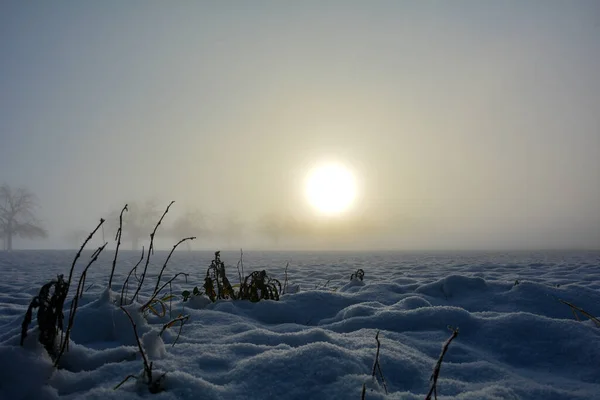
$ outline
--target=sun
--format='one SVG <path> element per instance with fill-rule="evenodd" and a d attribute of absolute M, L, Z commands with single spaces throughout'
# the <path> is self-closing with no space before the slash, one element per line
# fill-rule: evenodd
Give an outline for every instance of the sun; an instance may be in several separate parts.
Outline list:
<path fill-rule="evenodd" d="M 352 205 L 356 197 L 356 182 L 354 177 L 350 170 L 343 165 L 338 163 L 329 163 L 313 168 L 309 173 L 306 180 L 305 192 L 308 202 L 320 213 L 326 215 L 335 215 L 340 214 L 348 210 Z"/>

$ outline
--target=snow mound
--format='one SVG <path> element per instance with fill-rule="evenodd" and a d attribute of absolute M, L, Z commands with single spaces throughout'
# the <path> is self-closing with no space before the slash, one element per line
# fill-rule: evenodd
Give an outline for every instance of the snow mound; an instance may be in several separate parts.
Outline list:
<path fill-rule="evenodd" d="M 484 291 L 488 289 L 487 285 L 484 279 L 479 277 L 471 277 L 459 275 L 451 275 L 435 282 L 421 286 L 415 290 L 418 293 L 422 293 L 434 297 L 442 297 L 446 298 L 459 297 L 467 297 Z"/>
<path fill-rule="evenodd" d="M 212 304 L 212 302 L 207 296 L 203 295 L 199 296 L 191 296 L 189 300 L 185 303 L 187 307 L 198 310 L 206 308 L 208 305 Z"/>
<path fill-rule="evenodd" d="M 252 302 L 221 300 L 214 303 L 204 296 L 195 296 L 185 303 L 176 297 L 165 307 L 166 316 L 142 315 L 140 302 L 149 300 L 154 281 L 141 291 L 139 301 L 125 306 L 135 323 L 144 352 L 153 366 L 153 377 L 163 376 L 164 393 L 149 395 L 141 356 L 131 322 L 119 306 L 121 294 L 103 289 L 107 272 L 90 270 L 87 281 L 95 284 L 82 297 L 68 349 L 58 370 L 38 340 L 35 317 L 24 346 L 19 346 L 21 325 L 27 305 L 45 279 L 60 271 L 45 261 L 43 252 L 22 252 L 18 267 L 3 268 L 3 257 L 0 253 L 0 282 L 14 282 L 1 285 L 0 306 L 0 399 L 136 399 L 145 398 L 176 399 L 192 398 L 227 399 L 358 399 L 365 383 L 368 399 L 423 399 L 429 388 L 429 379 L 444 342 L 450 337 L 449 326 L 461 329 L 445 355 L 438 384 L 438 397 L 460 399 L 592 399 L 600 392 L 600 373 L 596 365 L 600 355 L 600 329 L 584 316 L 577 322 L 570 307 L 558 300 L 565 300 L 595 315 L 600 315 L 600 253 L 545 255 L 440 255 L 407 257 L 401 254 L 377 255 L 302 255 L 302 267 L 288 271 L 298 287 L 319 289 L 289 292 L 277 301 Z M 206 257 L 202 252 L 173 257 L 174 270 L 190 272 L 190 283 L 173 282 L 173 294 L 201 281 L 195 257 Z M 244 253 L 244 263 L 264 266 L 274 278 L 284 275 L 281 256 Z M 381 385 L 371 379 L 371 373 L 377 345 L 375 337 L 378 331 L 381 344 L 379 360 L 390 393 L 386 396 Z M 190 315 L 182 329 L 177 323 L 160 333 L 165 324 L 179 315 Z M 364 267 L 366 280 L 348 280 L 349 273 Z M 147 279 L 155 279 L 159 265 L 150 267 Z M 130 374 L 136 376 L 116 390 L 112 389 Z M 125 275 L 117 273 L 115 280 L 122 283 Z M 65 253 L 65 265 L 73 254 Z M 22 279 L 23 270 L 32 278 Z M 106 264 L 112 263 L 107 253 Z"/>

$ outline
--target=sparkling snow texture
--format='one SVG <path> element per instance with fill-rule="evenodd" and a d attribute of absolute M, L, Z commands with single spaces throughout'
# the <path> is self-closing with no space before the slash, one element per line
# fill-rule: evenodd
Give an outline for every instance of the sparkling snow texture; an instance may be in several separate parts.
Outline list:
<path fill-rule="evenodd" d="M 283 283 L 285 263 L 289 261 L 290 292 L 278 302 L 220 301 L 214 304 L 200 297 L 182 304 L 180 291 L 201 287 L 212 253 L 203 252 L 176 252 L 165 272 L 163 283 L 177 272 L 189 272 L 189 279 L 178 278 L 173 286 L 172 316 L 190 314 L 176 345 L 177 325 L 158 335 L 169 317 L 142 316 L 135 304 L 127 307 L 136 321 L 143 345 L 157 375 L 166 372 L 164 392 L 154 395 L 133 379 L 116 390 L 112 388 L 128 375 L 143 376 L 142 362 L 130 322 L 116 303 L 126 274 L 139 258 L 137 253 L 121 252 L 112 292 L 106 290 L 113 253 L 107 252 L 91 267 L 85 286 L 92 285 L 83 297 L 76 318 L 69 352 L 64 355 L 61 369 L 54 370 L 50 357 L 37 341 L 35 313 L 24 348 L 19 346 L 21 325 L 27 306 L 42 284 L 61 273 L 67 276 L 74 252 L 0 252 L 0 399 L 53 399 L 57 398 L 122 399 L 152 398 L 157 399 L 360 399 L 363 382 L 367 385 L 366 399 L 424 399 L 429 387 L 429 379 L 444 342 L 451 334 L 447 326 L 459 327 L 460 335 L 452 342 L 442 364 L 438 387 L 439 399 L 600 399 L 600 329 L 585 317 L 578 323 L 569 307 L 557 301 L 563 299 L 600 316 L 600 252 L 558 253 L 377 253 L 245 253 L 244 273 L 263 269 Z M 147 300 L 167 253 L 156 251 L 139 301 Z M 371 378 L 378 329 L 381 342 L 380 363 L 390 394 Z M 237 254 L 222 252 L 231 284 L 238 283 Z M 365 270 L 365 282 L 349 280 L 358 267 Z M 77 285 L 72 285 L 65 313 Z M 83 265 L 78 266 L 74 279 L 78 279 Z"/>

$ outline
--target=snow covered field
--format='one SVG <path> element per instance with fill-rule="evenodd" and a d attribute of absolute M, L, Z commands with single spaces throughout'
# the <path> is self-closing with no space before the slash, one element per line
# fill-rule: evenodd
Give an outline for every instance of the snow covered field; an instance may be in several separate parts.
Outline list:
<path fill-rule="evenodd" d="M 180 291 L 201 285 L 213 253 L 176 251 L 165 273 L 166 279 L 181 271 L 191 274 L 186 284 L 183 278 L 176 279 L 173 290 L 178 296 L 172 303 L 173 318 L 180 313 L 191 315 L 174 347 L 178 327 L 168 328 L 160 339 L 157 334 L 169 317 L 143 316 L 130 306 L 146 351 L 156 373 L 166 372 L 163 393 L 151 394 L 132 379 L 116 390 L 112 388 L 129 375 L 144 371 L 132 327 L 126 315 L 113 304 L 129 269 L 138 261 L 139 253 L 120 252 L 113 294 L 105 291 L 113 253 L 105 252 L 89 271 L 85 292 L 76 315 L 70 350 L 62 359 L 63 369 L 54 370 L 48 354 L 37 342 L 35 313 L 24 348 L 19 346 L 21 324 L 28 305 L 42 285 L 60 273 L 67 275 L 75 252 L 29 252 L 0 253 L 0 399 L 96 398 L 211 399 L 360 399 L 363 382 L 367 384 L 366 399 L 424 399 L 430 385 L 429 379 L 444 342 L 450 337 L 449 325 L 461 329 L 444 358 L 438 383 L 438 398 L 477 399 L 600 399 L 600 329 L 585 317 L 578 323 L 570 308 L 557 300 L 562 299 L 600 316 L 600 252 L 550 253 L 271 253 L 245 252 L 244 273 L 263 269 L 283 283 L 285 262 L 289 261 L 289 283 L 301 286 L 298 293 L 284 295 L 279 301 L 180 302 Z M 156 252 L 140 299 L 147 299 L 154 287 L 156 275 L 168 253 Z M 381 342 L 380 363 L 390 394 L 371 379 L 378 329 Z M 236 264 L 240 254 L 223 252 L 231 284 L 238 283 Z M 364 282 L 350 282 L 350 276 L 358 267 L 365 270 Z M 77 265 L 75 280 L 90 257 L 88 251 Z M 66 312 L 77 285 L 71 285 Z"/>

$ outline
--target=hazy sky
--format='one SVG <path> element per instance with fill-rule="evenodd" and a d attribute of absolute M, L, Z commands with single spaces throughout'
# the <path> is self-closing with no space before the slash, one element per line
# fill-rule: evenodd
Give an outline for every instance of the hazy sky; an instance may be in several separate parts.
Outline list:
<path fill-rule="evenodd" d="M 212 216 L 229 216 L 245 225 L 244 234 L 232 246 L 272 248 L 381 248 L 428 249 L 600 247 L 600 3 L 596 1 L 255 1 L 96 1 L 4 1 L 0 2 L 0 183 L 29 187 L 40 199 L 39 215 L 52 234 L 46 241 L 14 242 L 19 247 L 65 247 L 64 235 L 73 229 L 92 229 L 99 217 L 129 201 L 157 200 L 162 205 L 176 199 L 172 218 L 190 207 Z M 350 213 L 334 221 L 316 221 L 303 195 L 303 181 L 310 165 L 321 160 L 336 160 L 350 165 L 360 182 L 359 197 Z M 283 222 L 284 238 L 275 245 L 258 231 L 264 218 Z"/>

